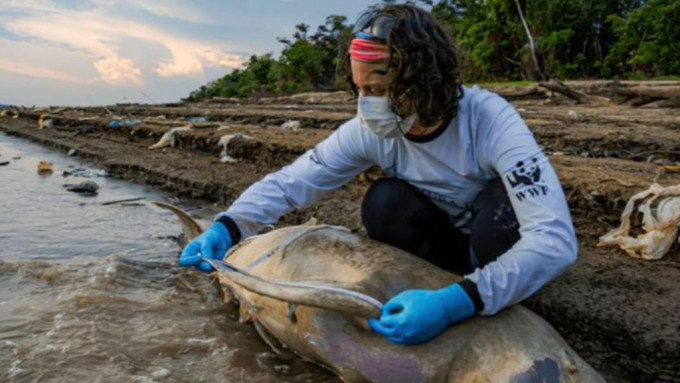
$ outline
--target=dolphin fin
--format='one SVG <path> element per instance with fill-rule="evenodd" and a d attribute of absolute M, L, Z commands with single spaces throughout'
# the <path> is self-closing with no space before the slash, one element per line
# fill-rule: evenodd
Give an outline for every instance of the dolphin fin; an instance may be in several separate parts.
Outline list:
<path fill-rule="evenodd" d="M 203 259 L 215 268 L 221 281 L 225 279 L 229 283 L 233 283 L 250 292 L 287 302 L 299 305 L 315 307 L 367 318 L 374 318 L 379 317 L 382 309 L 382 303 L 372 297 L 362 293 L 339 287 L 307 282 L 279 281 L 266 279 L 249 273 L 230 264 L 211 259 Z"/>

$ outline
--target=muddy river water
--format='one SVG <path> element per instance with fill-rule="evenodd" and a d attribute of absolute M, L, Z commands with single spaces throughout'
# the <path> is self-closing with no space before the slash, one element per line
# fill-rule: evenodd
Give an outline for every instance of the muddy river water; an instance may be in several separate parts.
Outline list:
<path fill-rule="evenodd" d="M 228 382 L 339 382 L 330 373 L 298 358 L 282 359 L 273 353 L 250 325 L 238 323 L 237 307 L 223 304 L 219 292 L 204 273 L 174 267 L 178 249 L 172 237 L 180 233 L 179 223 L 170 213 L 138 203 L 110 204 L 106 202 L 139 197 L 167 200 L 167 196 L 129 182 L 108 178 L 93 178 L 101 188 L 97 197 L 85 197 L 66 191 L 63 184 L 79 182 L 81 178 L 62 177 L 62 172 L 78 166 L 93 167 L 78 160 L 0 133 L 0 162 L 9 161 L 8 165 L 0 166 L 0 382 L 154 382 L 215 381 Z M 54 173 L 46 178 L 36 174 L 37 164 L 42 160 L 54 163 Z"/>

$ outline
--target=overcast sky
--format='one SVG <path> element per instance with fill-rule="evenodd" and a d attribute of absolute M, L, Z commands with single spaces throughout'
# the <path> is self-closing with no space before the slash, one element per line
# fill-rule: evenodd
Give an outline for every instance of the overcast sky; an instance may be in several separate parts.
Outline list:
<path fill-rule="evenodd" d="M 315 29 L 331 14 L 346 15 L 351 23 L 358 13 L 379 0 L 312 1 L 308 0 L 81 0 L 0 0 L 0 104 L 29 105 L 95 105 L 122 102 L 174 102 L 201 85 L 239 67 L 250 55 L 271 52 L 278 58 L 282 45 L 275 39 L 293 34 L 295 24 L 303 22 Z"/>

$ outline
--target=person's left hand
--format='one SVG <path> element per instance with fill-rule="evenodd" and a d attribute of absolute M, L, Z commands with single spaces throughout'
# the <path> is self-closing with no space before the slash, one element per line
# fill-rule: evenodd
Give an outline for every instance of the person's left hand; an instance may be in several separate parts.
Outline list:
<path fill-rule="evenodd" d="M 452 324 L 457 323 L 474 315 L 475 311 L 474 304 L 462 287 L 458 283 L 439 290 L 409 290 L 401 293 L 391 299 L 384 305 L 379 319 L 369 319 L 368 324 L 375 332 L 384 336 L 391 342 L 400 344 L 411 345 L 427 342 L 443 331 Z"/>

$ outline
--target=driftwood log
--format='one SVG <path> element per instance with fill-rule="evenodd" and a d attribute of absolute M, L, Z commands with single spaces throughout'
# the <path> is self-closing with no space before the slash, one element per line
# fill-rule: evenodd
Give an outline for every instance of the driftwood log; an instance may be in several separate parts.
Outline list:
<path fill-rule="evenodd" d="M 544 98 L 547 96 L 547 92 L 543 89 L 538 86 L 520 86 L 516 87 L 496 87 L 489 89 L 499 95 L 510 101 L 522 99 L 539 98 Z"/>
<path fill-rule="evenodd" d="M 614 90 L 614 93 L 625 98 L 619 103 L 634 106 L 643 106 L 654 102 L 658 102 L 658 106 L 673 107 L 680 106 L 680 86 L 663 86 L 659 87 L 653 86 L 635 86 L 631 87 L 619 87 Z"/>
<path fill-rule="evenodd" d="M 587 94 L 574 89 L 568 86 L 562 82 L 556 79 L 552 79 L 548 82 L 539 82 L 539 86 L 554 92 L 559 93 L 582 104 L 609 104 L 610 100 L 606 97 L 590 95 Z"/>

